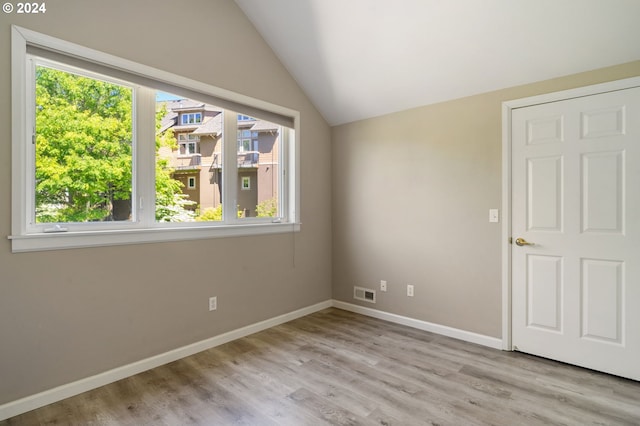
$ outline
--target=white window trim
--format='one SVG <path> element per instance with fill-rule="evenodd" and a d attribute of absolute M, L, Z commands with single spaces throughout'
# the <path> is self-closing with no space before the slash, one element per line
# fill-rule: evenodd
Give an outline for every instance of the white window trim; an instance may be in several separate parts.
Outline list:
<path fill-rule="evenodd" d="M 127 60 L 16 26 L 12 26 L 12 234 L 8 237 L 12 244 L 12 252 L 20 252 L 186 240 L 238 236 L 270 234 L 299 231 L 300 191 L 299 151 L 300 119 L 299 112 Z M 286 189 L 280 196 L 280 211 L 286 213 L 285 218 L 276 218 L 269 222 L 237 218 L 233 208 L 237 191 L 235 179 L 228 183 L 223 200 L 226 221 L 222 224 L 213 223 L 197 224 L 192 222 L 160 224 L 151 219 L 137 218 L 131 223 L 117 223 L 92 224 L 89 229 L 74 225 L 74 230 L 66 230 L 60 227 L 57 232 L 46 233 L 30 231 L 27 217 L 29 186 L 33 183 L 26 166 L 29 154 L 27 141 L 31 140 L 33 129 L 29 129 L 28 108 L 32 108 L 26 96 L 27 70 L 27 44 L 54 51 L 60 52 L 89 61 L 148 77 L 162 83 L 170 84 L 258 109 L 288 117 L 293 120 L 293 132 L 283 130 L 282 145 L 287 144 L 287 149 L 282 149 L 282 163 L 284 167 L 283 184 Z M 155 147 L 153 143 L 148 146 L 138 146 L 134 161 L 139 176 L 154 170 Z M 142 179 L 144 182 L 134 182 L 135 190 L 142 194 L 155 194 L 153 179 Z M 136 113 L 155 110 L 152 96 L 143 96 L 137 102 Z M 138 195 L 134 200 L 142 211 L 149 204 L 155 209 L 155 203 Z M 236 151 L 226 149 L 226 165 L 236 166 Z M 237 114 L 226 114 L 225 125 L 234 128 L 237 121 Z M 235 132 L 226 132 L 234 145 L 236 137 Z"/>
<path fill-rule="evenodd" d="M 250 176 L 241 176 L 241 190 L 250 190 L 251 188 L 251 180 Z M 245 182 L 247 182 L 246 188 L 245 186 Z"/>
<path fill-rule="evenodd" d="M 193 125 L 197 125 L 202 124 L 202 113 L 200 112 L 195 112 L 191 113 L 182 113 L 180 116 L 180 125 L 184 126 Z M 192 123 L 188 122 L 188 119 L 186 123 L 185 122 L 185 118 L 190 116 L 194 116 L 194 122 Z M 199 116 L 200 120 L 199 121 L 195 121 L 196 116 Z"/>
<path fill-rule="evenodd" d="M 179 141 L 178 146 L 178 157 L 182 158 L 185 157 L 190 157 L 198 155 L 200 155 L 199 150 L 199 141 L 192 140 L 190 141 Z M 194 149 L 193 153 L 189 152 L 189 145 L 193 145 Z M 184 153 L 180 152 L 182 151 L 182 146 L 184 146 Z"/>
<path fill-rule="evenodd" d="M 196 189 L 197 187 L 197 181 L 195 176 L 188 176 L 187 179 L 187 189 Z M 193 182 L 193 184 L 190 183 Z"/>

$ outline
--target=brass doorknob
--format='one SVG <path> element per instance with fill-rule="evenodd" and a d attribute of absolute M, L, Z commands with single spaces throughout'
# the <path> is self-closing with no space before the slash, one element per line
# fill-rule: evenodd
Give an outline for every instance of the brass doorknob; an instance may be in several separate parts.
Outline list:
<path fill-rule="evenodd" d="M 515 241 L 516 245 L 520 246 L 533 245 L 535 244 L 533 243 L 528 242 L 522 238 L 517 238 Z"/>

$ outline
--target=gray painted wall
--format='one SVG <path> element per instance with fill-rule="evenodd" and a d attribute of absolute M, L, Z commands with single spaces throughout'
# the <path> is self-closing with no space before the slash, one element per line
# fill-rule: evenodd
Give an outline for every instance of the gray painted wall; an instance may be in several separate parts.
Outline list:
<path fill-rule="evenodd" d="M 58 0 L 47 3 L 47 14 L 34 16 L 0 14 L 0 205 L 0 404 L 36 393 L 329 299 L 331 295 L 330 222 L 330 182 L 317 177 L 330 174 L 330 129 L 232 0 L 148 1 L 112 0 Z M 17 25 L 293 109 L 301 111 L 302 232 L 293 234 L 15 254 L 9 252 L 11 179 L 10 156 L 11 119 L 10 100 L 10 24 Z M 218 311 L 208 312 L 208 296 L 218 296 Z"/>
<path fill-rule="evenodd" d="M 501 224 L 488 222 L 489 208 L 501 208 L 501 102 L 509 100 L 640 75 L 640 60 L 628 64 L 428 106 L 332 128 L 333 264 L 333 298 L 421 320 L 495 337 L 501 337 Z M 378 292 L 376 305 L 353 300 L 353 285 L 378 289 L 380 280 L 388 280 L 388 293 Z M 406 284 L 414 285 L 415 297 L 406 297 Z"/>

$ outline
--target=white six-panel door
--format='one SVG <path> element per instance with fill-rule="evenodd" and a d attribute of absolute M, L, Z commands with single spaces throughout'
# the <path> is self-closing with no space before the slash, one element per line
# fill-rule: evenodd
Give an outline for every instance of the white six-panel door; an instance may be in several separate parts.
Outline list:
<path fill-rule="evenodd" d="M 512 157 L 512 215 L 511 276 L 512 294 L 512 345 L 517 350 L 631 378 L 640 381 L 640 87 L 514 109 L 512 113 L 511 141 Z"/>

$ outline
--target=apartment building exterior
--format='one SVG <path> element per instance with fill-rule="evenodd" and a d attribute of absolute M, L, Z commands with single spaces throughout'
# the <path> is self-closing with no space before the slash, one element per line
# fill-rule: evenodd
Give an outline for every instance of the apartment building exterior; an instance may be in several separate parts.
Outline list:
<path fill-rule="evenodd" d="M 169 159 L 169 166 L 173 171 L 172 176 L 183 184 L 182 190 L 195 205 L 187 207 L 201 213 L 208 209 L 220 207 L 222 200 L 222 171 L 224 166 L 222 149 L 223 117 L 223 110 L 214 106 L 186 99 L 158 102 L 158 108 L 165 108 L 166 112 L 161 122 L 159 132 L 166 132 L 172 129 L 176 144 L 175 148 L 161 147 L 157 155 Z M 280 155 L 279 151 L 281 131 L 279 125 L 244 115 L 237 114 L 237 128 L 230 130 L 237 132 L 237 199 L 238 210 L 243 217 L 255 217 L 258 204 L 278 199 Z"/>

